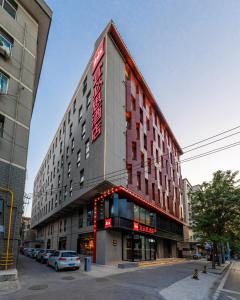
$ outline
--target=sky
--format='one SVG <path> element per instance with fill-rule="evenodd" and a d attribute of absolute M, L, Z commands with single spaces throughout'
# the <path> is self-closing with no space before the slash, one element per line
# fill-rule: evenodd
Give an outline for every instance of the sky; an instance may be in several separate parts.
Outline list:
<path fill-rule="evenodd" d="M 67 0 L 46 0 L 53 11 L 53 17 L 39 85 L 31 124 L 25 193 L 32 193 L 34 179 L 83 72 L 91 55 L 96 40 L 109 21 L 113 19 L 131 54 L 149 86 L 181 146 L 184 147 L 200 140 L 240 125 L 240 1 L 226 0 L 190 0 L 123 0 Z M 240 146 L 182 164 L 182 176 L 187 178 L 193 185 L 211 180 L 213 172 L 219 169 L 226 170 L 240 170 Z M 223 146 L 240 141 L 240 133 L 232 137 L 183 155 L 183 159 Z M 25 214 L 31 216 L 31 203 L 25 207 Z"/>

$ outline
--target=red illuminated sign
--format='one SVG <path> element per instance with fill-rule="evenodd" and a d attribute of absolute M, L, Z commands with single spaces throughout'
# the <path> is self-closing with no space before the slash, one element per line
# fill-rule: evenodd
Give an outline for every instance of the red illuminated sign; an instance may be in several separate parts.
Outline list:
<path fill-rule="evenodd" d="M 139 224 L 138 222 L 134 222 L 133 226 L 133 230 L 136 231 L 138 231 L 152 234 L 156 233 L 157 230 L 154 228 L 149 227 L 144 225 Z"/>
<path fill-rule="evenodd" d="M 112 219 L 110 218 L 106 219 L 105 220 L 105 229 L 110 228 L 112 228 Z"/>
<path fill-rule="evenodd" d="M 95 70 L 102 57 L 104 56 L 104 47 L 105 39 L 103 39 L 100 43 L 98 48 L 94 56 L 92 66 L 92 72 L 93 74 Z"/>
<path fill-rule="evenodd" d="M 92 115 L 92 143 L 94 142 L 101 133 L 102 113 L 102 103 L 103 99 L 102 98 L 103 72 L 103 63 L 101 60 L 104 54 L 104 39 L 103 39 L 100 44 L 94 56 L 92 65 L 93 87 L 93 94 Z"/>

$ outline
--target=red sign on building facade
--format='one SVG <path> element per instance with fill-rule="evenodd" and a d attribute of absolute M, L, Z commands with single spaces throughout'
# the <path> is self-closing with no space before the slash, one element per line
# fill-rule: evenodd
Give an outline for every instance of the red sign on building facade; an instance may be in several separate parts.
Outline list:
<path fill-rule="evenodd" d="M 138 231 L 152 234 L 156 233 L 157 230 L 154 228 L 149 227 L 144 225 L 139 224 L 138 222 L 134 222 L 133 229 L 134 231 Z"/>
<path fill-rule="evenodd" d="M 102 121 L 102 92 L 103 78 L 102 80 L 103 74 L 103 65 L 102 58 L 104 55 L 104 45 L 105 39 L 103 39 L 99 45 L 99 46 L 94 56 L 92 65 L 93 87 L 93 94 L 92 115 L 92 143 L 94 142 L 101 133 Z"/>
<path fill-rule="evenodd" d="M 109 219 L 105 219 L 105 229 L 110 228 L 112 228 L 112 218 L 107 218 Z"/>

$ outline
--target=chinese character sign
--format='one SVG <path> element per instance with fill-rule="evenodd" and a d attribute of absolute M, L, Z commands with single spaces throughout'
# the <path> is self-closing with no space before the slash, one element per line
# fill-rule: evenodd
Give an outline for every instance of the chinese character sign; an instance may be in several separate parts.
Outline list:
<path fill-rule="evenodd" d="M 92 143 L 94 142 L 101 133 L 102 119 L 102 100 L 103 71 L 103 63 L 101 60 L 104 54 L 104 39 L 103 39 L 100 44 L 94 56 L 92 65 L 93 87 L 93 94 L 92 115 Z"/>

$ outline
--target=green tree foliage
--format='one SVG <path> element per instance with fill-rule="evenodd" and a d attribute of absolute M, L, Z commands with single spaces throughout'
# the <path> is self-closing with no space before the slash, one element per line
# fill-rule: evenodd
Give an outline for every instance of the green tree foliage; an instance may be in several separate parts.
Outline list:
<path fill-rule="evenodd" d="M 204 182 L 199 189 L 191 194 L 192 206 L 193 229 L 195 232 L 197 237 L 203 242 L 212 242 L 214 246 L 213 257 L 217 246 L 217 244 L 222 244 L 228 241 L 230 237 L 239 236 L 240 230 L 240 193 L 239 180 L 237 180 L 238 172 L 224 171 L 219 170 L 213 174 L 213 179 L 209 182 Z M 215 267 L 214 260 L 213 261 L 213 267 Z"/>

